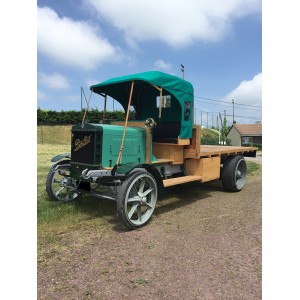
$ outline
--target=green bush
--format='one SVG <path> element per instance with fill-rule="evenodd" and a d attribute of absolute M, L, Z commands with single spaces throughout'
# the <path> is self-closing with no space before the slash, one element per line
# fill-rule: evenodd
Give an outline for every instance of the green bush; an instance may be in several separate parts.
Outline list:
<path fill-rule="evenodd" d="M 63 125 L 81 123 L 84 115 L 84 110 L 78 111 L 71 110 L 69 111 L 59 111 L 61 112 L 50 110 L 43 110 L 39 108 L 37 111 L 37 124 L 59 125 Z M 96 109 L 92 109 L 86 113 L 86 121 L 93 123 L 99 123 L 103 118 L 103 111 L 99 111 Z M 125 111 L 116 111 L 112 112 L 108 110 L 105 115 L 105 120 L 125 120 Z M 129 120 L 135 120 L 135 113 L 132 111 L 130 111 Z"/>
<path fill-rule="evenodd" d="M 258 144 L 254 143 L 250 146 L 257 147 L 258 147 L 258 148 L 261 152 L 262 148 L 262 144 Z"/>
<path fill-rule="evenodd" d="M 219 145 L 219 137 L 216 137 L 204 135 L 201 138 L 201 144 L 204 145 Z M 231 141 L 230 139 L 226 139 L 226 145 L 229 146 L 231 145 Z M 222 142 L 222 139 L 221 140 Z"/>
<path fill-rule="evenodd" d="M 218 137 L 206 136 L 202 136 L 201 139 L 201 144 L 206 145 L 219 145 L 219 141 Z"/>

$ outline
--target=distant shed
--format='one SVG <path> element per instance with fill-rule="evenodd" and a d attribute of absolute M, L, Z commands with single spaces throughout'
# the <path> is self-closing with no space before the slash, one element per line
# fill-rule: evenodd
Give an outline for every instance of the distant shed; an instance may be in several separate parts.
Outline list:
<path fill-rule="evenodd" d="M 262 145 L 262 124 L 233 124 L 227 135 L 227 138 L 231 140 L 231 145 L 236 146 L 241 146 L 258 145 Z"/>

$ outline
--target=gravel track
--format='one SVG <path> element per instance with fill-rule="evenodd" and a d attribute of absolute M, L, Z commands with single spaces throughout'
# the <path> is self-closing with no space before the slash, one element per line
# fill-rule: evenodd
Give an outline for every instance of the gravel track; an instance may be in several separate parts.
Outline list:
<path fill-rule="evenodd" d="M 246 187 L 239 193 L 224 193 L 220 181 L 203 184 L 193 183 L 168 188 L 166 200 L 159 201 L 151 222 L 140 230 L 128 231 L 119 223 L 116 215 L 110 217 L 104 224 L 93 220 L 59 233 L 55 236 L 39 239 L 38 252 L 38 299 L 190 299 L 261 299 L 261 206 L 262 181 L 261 170 L 247 176 Z"/>

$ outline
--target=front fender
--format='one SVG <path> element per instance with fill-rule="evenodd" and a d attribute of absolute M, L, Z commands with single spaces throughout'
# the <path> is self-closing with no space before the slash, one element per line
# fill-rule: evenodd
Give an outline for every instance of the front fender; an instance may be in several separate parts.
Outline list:
<path fill-rule="evenodd" d="M 164 187 L 163 184 L 162 177 L 159 172 L 153 165 L 147 164 L 130 163 L 126 163 L 117 167 L 116 174 L 122 174 L 126 175 L 128 174 L 135 169 L 142 168 L 144 169 L 153 175 L 155 179 L 158 186 L 159 197 L 161 197 L 163 194 Z"/>
<path fill-rule="evenodd" d="M 126 175 L 132 171 L 133 169 L 140 168 L 145 168 L 145 164 L 137 163 L 126 163 L 119 166 L 115 166 L 116 170 L 115 173 L 118 174 L 122 174 Z"/>
<path fill-rule="evenodd" d="M 62 159 L 67 158 L 71 158 L 71 157 L 70 153 L 63 153 L 65 154 L 60 154 L 56 156 L 51 159 L 51 162 L 56 162 L 61 160 Z"/>

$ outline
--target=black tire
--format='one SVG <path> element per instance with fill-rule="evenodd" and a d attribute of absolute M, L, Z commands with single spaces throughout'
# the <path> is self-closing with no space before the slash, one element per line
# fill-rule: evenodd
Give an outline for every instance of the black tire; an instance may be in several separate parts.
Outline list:
<path fill-rule="evenodd" d="M 148 172 L 144 170 L 140 170 L 130 174 L 125 180 L 121 186 L 118 193 L 117 202 L 117 206 L 118 216 L 120 220 L 127 228 L 132 229 L 136 229 L 146 225 L 149 221 L 154 211 L 157 200 L 157 184 L 153 176 Z"/>
<path fill-rule="evenodd" d="M 62 201 L 67 202 L 75 200 L 80 197 L 82 193 L 76 189 L 76 182 L 69 176 L 70 162 L 68 161 L 61 161 L 51 167 L 53 168 L 59 165 L 60 167 L 56 171 L 52 171 L 52 169 L 49 171 L 46 182 L 46 191 L 51 201 Z M 64 172 L 66 174 L 61 176 L 58 171 Z M 56 192 L 56 187 L 58 189 Z"/>
<path fill-rule="evenodd" d="M 242 190 L 244 186 L 246 181 L 247 167 L 244 157 L 240 156 L 229 156 L 225 162 L 224 161 L 222 172 L 222 183 L 225 190 L 233 192 L 237 192 Z"/>

